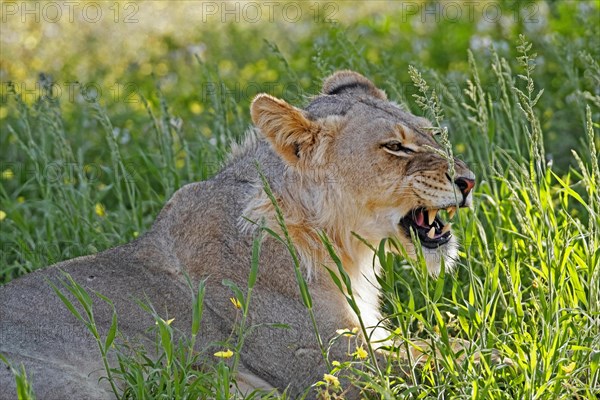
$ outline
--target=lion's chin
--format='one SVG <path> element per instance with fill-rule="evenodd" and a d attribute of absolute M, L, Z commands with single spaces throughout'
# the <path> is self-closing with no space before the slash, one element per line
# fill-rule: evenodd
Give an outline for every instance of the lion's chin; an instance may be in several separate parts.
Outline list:
<path fill-rule="evenodd" d="M 457 259 L 458 247 L 458 241 L 453 235 L 447 242 L 436 248 L 428 248 L 424 246 L 421 246 L 421 250 L 429 273 L 434 276 L 437 276 L 440 272 L 443 264 L 446 272 L 452 270 Z M 413 259 L 417 258 L 416 254 L 417 254 L 415 246 L 410 237 L 406 237 L 404 234 L 400 234 L 400 241 L 406 251 L 408 256 Z"/>

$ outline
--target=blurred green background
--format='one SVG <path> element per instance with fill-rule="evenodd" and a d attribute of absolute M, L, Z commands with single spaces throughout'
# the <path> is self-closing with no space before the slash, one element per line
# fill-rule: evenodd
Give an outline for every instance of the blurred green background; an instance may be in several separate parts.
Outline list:
<path fill-rule="evenodd" d="M 128 241 L 147 229 L 166 200 L 182 184 L 207 178 L 218 170 L 232 140 L 241 137 L 250 123 L 248 106 L 255 93 L 268 92 L 301 107 L 319 89 L 322 78 L 336 69 L 351 68 L 363 73 L 387 91 L 392 99 L 407 103 L 413 112 L 420 113 L 411 96 L 416 91 L 408 75 L 408 65 L 416 66 L 445 102 L 447 122 L 457 155 L 471 163 L 479 176 L 486 177 L 487 154 L 470 154 L 469 144 L 478 137 L 467 133 L 453 113 L 461 114 L 469 71 L 468 50 L 473 51 L 483 85 L 490 90 L 489 102 L 497 102 L 500 96 L 490 64 L 492 46 L 517 71 L 516 48 L 519 34 L 525 34 L 537 54 L 533 80 L 546 91 L 536 106 L 545 136 L 547 154 L 559 172 L 566 172 L 574 162 L 570 152 L 584 144 L 584 104 L 595 104 L 593 119 L 598 120 L 600 89 L 598 59 L 600 52 L 600 10 L 599 1 L 465 2 L 386 1 L 260 2 L 152 1 L 90 2 L 2 2 L 0 77 L 0 160 L 3 263 L 2 282 L 33 268 Z M 503 147 L 503 137 L 491 123 L 484 134 L 493 146 Z M 124 163 L 123 182 L 116 179 L 117 159 Z M 129 181 L 135 196 L 121 197 Z M 518 143 L 510 148 L 528 147 L 524 138 L 514 138 Z M 59 190 L 72 185 L 68 200 Z M 63 217 L 65 224 L 52 222 Z"/>
<path fill-rule="evenodd" d="M 203 134 L 209 138 L 214 109 L 211 104 L 211 94 L 221 98 L 231 94 L 243 119 L 248 117 L 247 106 L 255 93 L 265 91 L 302 105 L 305 94 L 317 92 L 322 75 L 334 70 L 359 65 L 362 72 L 387 89 L 393 88 L 391 96 L 410 103 L 413 87 L 406 71 L 409 64 L 433 70 L 459 95 L 467 77 L 467 49 L 472 49 L 483 64 L 491 46 L 508 59 L 513 61 L 517 34 L 524 33 L 540 55 L 534 79 L 551 95 L 543 96 L 540 109 L 550 151 L 563 167 L 570 156 L 569 150 L 579 141 L 574 125 L 581 126 L 582 93 L 597 90 L 598 83 L 589 81 L 584 72 L 580 51 L 585 50 L 597 59 L 600 52 L 600 19 L 598 1 L 514 2 L 448 2 L 394 1 L 288 2 L 126 1 L 122 2 L 77 2 L 69 6 L 59 2 L 3 2 L 0 71 L 2 86 L 1 108 L 3 161 L 15 161 L 6 124 L 10 123 L 7 82 L 13 82 L 29 103 L 44 92 L 38 83 L 40 72 L 52 78 L 74 140 L 84 132 L 87 141 L 102 140 L 85 121 L 85 104 L 96 98 L 106 107 L 115 127 L 129 134 L 131 146 L 144 134 L 148 120 L 140 95 L 157 105 L 156 87 L 160 86 L 173 113 L 185 122 L 187 135 Z M 492 77 L 483 71 L 484 81 Z"/>

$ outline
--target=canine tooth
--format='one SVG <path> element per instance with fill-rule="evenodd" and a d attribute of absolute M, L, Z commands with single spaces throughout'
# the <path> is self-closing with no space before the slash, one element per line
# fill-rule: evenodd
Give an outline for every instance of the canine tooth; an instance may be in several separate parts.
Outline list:
<path fill-rule="evenodd" d="M 435 233 L 435 229 L 436 228 L 432 227 L 431 228 L 429 231 L 427 235 L 430 239 L 434 239 Z"/>
<path fill-rule="evenodd" d="M 451 219 L 453 218 L 456 212 L 456 207 L 450 207 L 447 209 L 448 213 L 448 218 Z"/>
<path fill-rule="evenodd" d="M 438 210 L 432 209 L 433 210 L 428 210 L 428 221 L 429 225 L 432 225 L 434 221 Z"/>
<path fill-rule="evenodd" d="M 441 233 L 442 235 L 449 231 L 450 231 L 452 223 L 450 223 L 450 222 L 446 224 L 442 229 Z"/>

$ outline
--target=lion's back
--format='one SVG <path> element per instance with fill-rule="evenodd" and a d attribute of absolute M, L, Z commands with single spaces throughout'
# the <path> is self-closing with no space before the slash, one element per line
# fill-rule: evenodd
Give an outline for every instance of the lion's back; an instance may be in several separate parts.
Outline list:
<path fill-rule="evenodd" d="M 77 398 L 101 399 L 114 397 L 106 380 L 99 380 L 105 373 L 97 344 L 83 323 L 70 313 L 52 288 L 50 281 L 65 293 L 82 313 L 81 308 L 60 281 L 66 281 L 63 270 L 92 295 L 94 313 L 101 335 L 105 335 L 112 317 L 112 309 L 92 293 L 97 292 L 112 300 L 117 311 L 119 331 L 126 337 L 149 345 L 154 339 L 146 335 L 145 330 L 154 324 L 152 317 L 138 305 L 137 301 L 150 302 L 162 318 L 175 317 L 174 325 L 185 332 L 189 329 L 191 314 L 191 292 L 185 282 L 185 274 L 197 281 L 220 268 L 225 276 L 227 268 L 236 269 L 231 256 L 239 251 L 240 241 L 235 231 L 237 217 L 235 209 L 240 197 L 232 192 L 235 185 L 229 178 L 225 184 L 217 179 L 188 185 L 178 190 L 164 207 L 151 230 L 136 241 L 95 254 L 65 261 L 36 271 L 0 287 L 0 352 L 15 366 L 24 365 L 38 397 L 50 399 Z M 0 370 L 0 399 L 11 399 L 15 393 L 15 383 L 11 371 L 3 366 Z M 203 331 L 204 344 L 223 337 L 220 332 L 212 327 Z M 216 280 L 210 291 L 220 293 L 226 290 Z M 212 312 L 206 311 L 205 320 L 218 318 Z M 215 320 L 210 324 L 219 328 L 220 324 Z"/>

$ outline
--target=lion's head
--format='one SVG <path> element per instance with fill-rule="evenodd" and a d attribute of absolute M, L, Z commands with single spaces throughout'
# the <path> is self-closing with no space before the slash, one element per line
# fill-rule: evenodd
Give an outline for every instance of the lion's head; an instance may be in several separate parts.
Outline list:
<path fill-rule="evenodd" d="M 352 231 L 375 244 L 385 237 L 397 237 L 410 255 L 416 254 L 411 238 L 411 229 L 421 243 L 429 270 L 434 273 L 439 270 L 441 256 L 449 266 L 456 255 L 457 242 L 448 222 L 443 221 L 437 211 L 446 209 L 448 218 L 452 218 L 457 207 L 471 206 L 475 176 L 461 160 L 453 159 L 455 174 L 451 179 L 449 163 L 443 148 L 435 141 L 429 120 L 413 115 L 387 99 L 386 94 L 359 73 L 341 70 L 325 80 L 321 94 L 313 99 L 303 111 L 269 95 L 258 95 L 251 106 L 252 120 L 287 166 L 287 175 L 290 182 L 285 191 L 289 197 L 285 206 L 290 212 L 289 222 L 298 230 L 324 230 L 343 250 L 352 247 Z"/>

